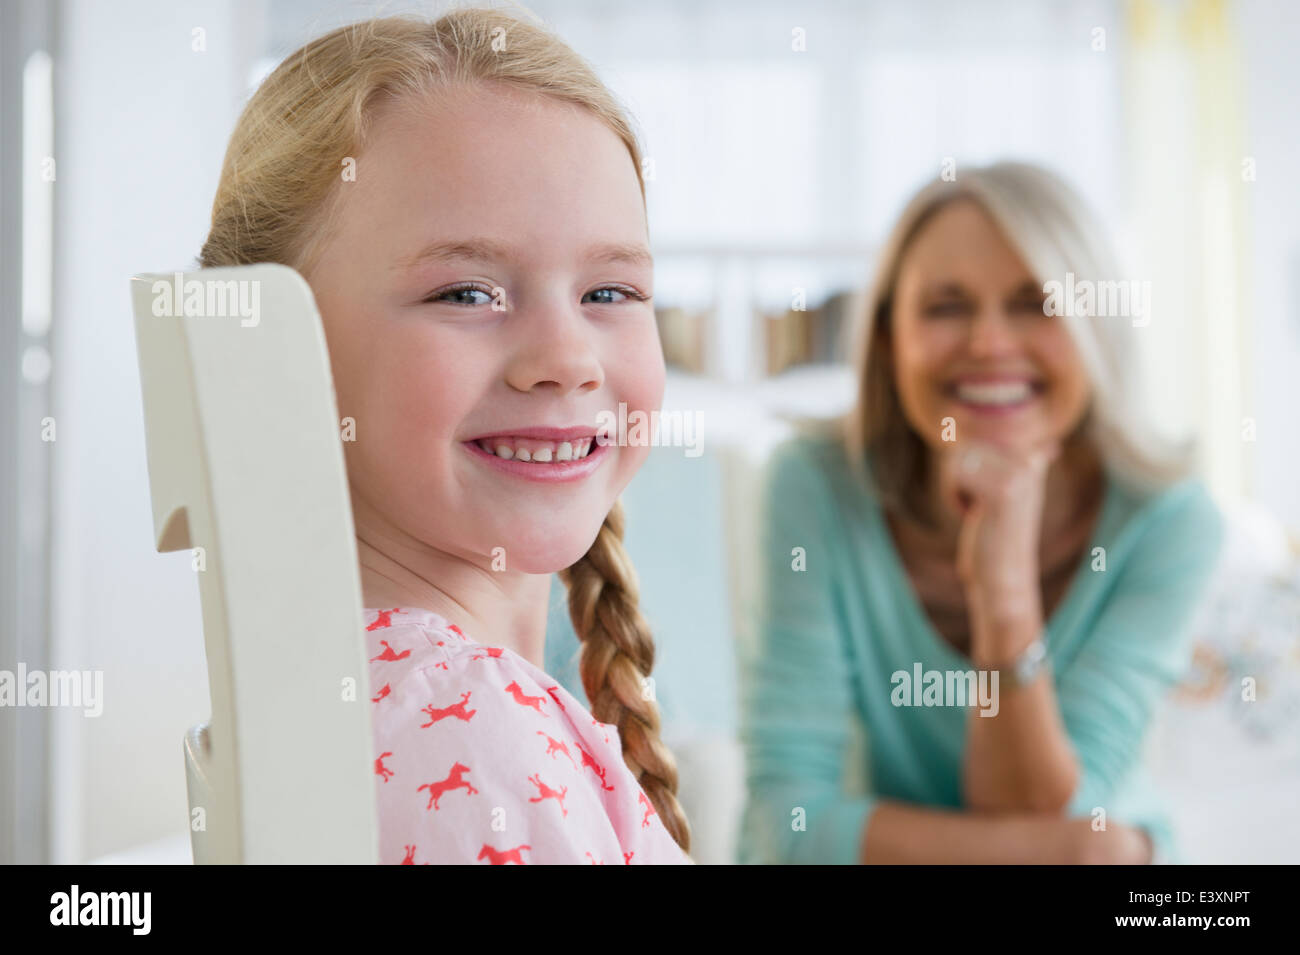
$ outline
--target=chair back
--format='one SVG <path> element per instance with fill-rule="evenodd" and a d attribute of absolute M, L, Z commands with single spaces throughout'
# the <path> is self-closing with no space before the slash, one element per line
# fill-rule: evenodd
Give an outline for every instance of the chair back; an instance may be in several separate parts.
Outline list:
<path fill-rule="evenodd" d="M 195 863 L 376 863 L 378 852 L 368 678 L 355 538 L 333 382 L 322 324 L 309 285 L 294 269 L 273 263 L 178 273 L 135 275 L 131 285 L 141 378 L 155 541 L 158 552 L 190 550 L 199 585 L 212 714 L 209 722 L 190 729 L 184 744 Z"/>

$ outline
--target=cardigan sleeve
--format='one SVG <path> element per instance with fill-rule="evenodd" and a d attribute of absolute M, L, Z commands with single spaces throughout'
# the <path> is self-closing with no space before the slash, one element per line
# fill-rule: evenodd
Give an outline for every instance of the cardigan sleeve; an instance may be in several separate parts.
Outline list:
<path fill-rule="evenodd" d="M 831 538 L 835 511 L 825 477 L 797 440 L 779 447 L 768 464 L 762 497 L 760 551 L 757 562 L 760 580 L 754 648 L 742 655 L 741 736 L 746 758 L 747 801 L 741 828 L 739 854 L 742 862 L 849 864 L 859 862 L 863 828 L 875 800 L 868 797 L 845 795 L 842 787 L 853 707 L 852 670 L 842 621 L 838 619 Z"/>
<path fill-rule="evenodd" d="M 1118 821 L 1144 826 L 1154 841 L 1158 858 L 1169 851 L 1172 837 L 1162 813 L 1153 804 L 1132 803 L 1128 814 L 1123 810 L 1131 795 L 1126 784 L 1139 775 L 1140 750 L 1154 711 L 1168 689 L 1184 676 L 1190 661 L 1189 625 L 1217 560 L 1223 537 L 1222 519 L 1201 482 L 1188 479 L 1149 503 L 1145 517 L 1130 529 L 1137 537 L 1119 566 L 1109 571 L 1118 575 L 1106 605 L 1085 644 L 1057 680 L 1058 701 L 1066 730 L 1076 749 L 1081 779 L 1067 807 L 1067 815 L 1089 815 L 1099 806 Z"/>

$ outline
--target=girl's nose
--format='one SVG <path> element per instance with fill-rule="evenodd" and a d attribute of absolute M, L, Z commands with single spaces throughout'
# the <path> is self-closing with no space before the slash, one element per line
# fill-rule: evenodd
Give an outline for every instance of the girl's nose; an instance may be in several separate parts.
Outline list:
<path fill-rule="evenodd" d="M 603 367 L 595 348 L 594 331 L 577 305 L 553 304 L 534 308 L 515 317 L 514 327 L 517 337 L 512 344 L 512 353 L 506 372 L 507 383 L 516 390 L 529 392 L 539 388 L 552 390 L 562 396 L 598 388 L 603 384 Z"/>

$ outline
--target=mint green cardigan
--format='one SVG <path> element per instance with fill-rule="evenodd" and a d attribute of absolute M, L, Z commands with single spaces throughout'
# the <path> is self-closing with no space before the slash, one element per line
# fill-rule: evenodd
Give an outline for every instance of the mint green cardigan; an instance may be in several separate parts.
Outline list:
<path fill-rule="evenodd" d="M 842 445 L 831 437 L 800 436 L 777 448 L 766 473 L 755 646 L 741 656 L 741 728 L 748 792 L 737 852 L 742 863 L 853 863 L 859 861 L 863 829 L 879 799 L 957 810 L 963 806 L 961 775 L 967 718 L 980 718 L 963 706 L 895 706 L 891 701 L 896 671 L 969 671 L 975 667 L 936 633 L 908 580 L 875 498 L 850 471 Z M 1183 676 L 1190 660 L 1189 619 L 1216 561 L 1223 533 L 1218 512 L 1200 481 L 1188 478 L 1155 494 L 1142 494 L 1109 472 L 1104 504 L 1090 544 L 1067 591 L 1046 625 L 1045 641 L 1063 721 L 1080 764 L 1081 779 L 1065 813 L 1090 817 L 1099 806 L 1110 820 L 1143 826 L 1153 839 L 1156 861 L 1181 862 L 1165 812 L 1139 768 L 1144 732 L 1163 693 Z M 1104 547 L 1104 571 L 1093 554 Z"/>

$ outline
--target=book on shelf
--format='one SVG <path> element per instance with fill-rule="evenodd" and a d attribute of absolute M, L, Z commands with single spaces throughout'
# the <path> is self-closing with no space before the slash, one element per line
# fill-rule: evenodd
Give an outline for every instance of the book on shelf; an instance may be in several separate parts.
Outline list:
<path fill-rule="evenodd" d="M 805 364 L 827 364 L 844 361 L 848 357 L 844 353 L 844 335 L 849 325 L 856 300 L 855 292 L 842 291 L 829 296 L 819 307 L 807 309 L 791 309 L 779 314 L 764 313 L 761 318 L 765 333 L 763 337 L 766 347 L 766 370 L 769 375 L 775 375 L 793 366 Z"/>
<path fill-rule="evenodd" d="M 689 310 L 679 306 L 656 308 L 655 315 L 666 365 L 690 372 L 702 375 L 706 370 L 706 326 L 712 315 L 708 309 Z"/>

